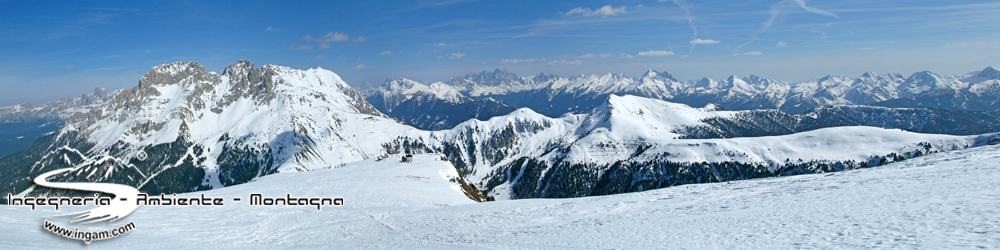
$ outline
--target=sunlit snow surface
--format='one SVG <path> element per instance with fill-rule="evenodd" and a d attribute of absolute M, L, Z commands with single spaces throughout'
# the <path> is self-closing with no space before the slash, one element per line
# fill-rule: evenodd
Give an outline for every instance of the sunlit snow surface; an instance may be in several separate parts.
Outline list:
<path fill-rule="evenodd" d="M 543 248 L 548 249 L 725 248 L 939 248 L 1000 248 L 1000 145 L 941 153 L 874 168 L 827 174 L 807 175 L 699 185 L 686 185 L 637 193 L 569 199 L 538 199 L 472 203 L 446 179 L 457 174 L 451 166 L 434 155 L 418 155 L 413 163 L 399 163 L 398 157 L 382 162 L 368 160 L 333 169 L 299 173 L 284 173 L 263 177 L 249 183 L 205 192 L 206 196 L 227 197 L 226 207 L 142 207 L 121 222 L 134 221 L 138 230 L 118 238 L 95 242 L 86 247 L 95 249 L 128 247 L 181 249 L 306 248 Z M 25 207 L 0 206 L 0 249 L 85 247 L 83 242 L 61 238 L 42 229 L 43 216 L 58 214 L 48 207 L 34 212 Z M 230 198 L 256 192 L 274 196 L 290 193 L 295 196 L 344 196 L 346 206 L 317 209 L 313 207 L 256 207 L 233 203 Z M 194 197 L 203 193 L 182 194 Z M 103 227 L 120 226 L 113 222 Z"/>

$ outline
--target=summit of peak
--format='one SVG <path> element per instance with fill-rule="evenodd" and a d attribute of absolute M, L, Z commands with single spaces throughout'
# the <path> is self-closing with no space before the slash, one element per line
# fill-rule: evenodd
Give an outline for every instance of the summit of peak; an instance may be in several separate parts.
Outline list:
<path fill-rule="evenodd" d="M 227 66 L 222 75 L 244 75 L 248 73 L 252 73 L 261 70 L 258 68 L 248 60 L 240 60 L 235 63 Z"/>

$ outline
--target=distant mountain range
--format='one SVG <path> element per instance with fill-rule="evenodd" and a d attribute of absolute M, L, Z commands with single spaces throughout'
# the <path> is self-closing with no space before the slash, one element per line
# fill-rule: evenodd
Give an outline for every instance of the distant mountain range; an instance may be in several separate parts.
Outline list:
<path fill-rule="evenodd" d="M 112 93 L 105 89 L 98 87 L 93 93 L 71 98 L 63 98 L 55 101 L 40 105 L 24 104 L 0 108 L 0 158 L 26 148 L 34 141 L 47 133 L 58 130 L 65 120 L 78 113 L 85 113 L 104 104 L 118 93 Z"/>
<path fill-rule="evenodd" d="M 878 74 L 867 72 L 856 78 L 828 76 L 815 80 L 793 83 L 750 75 L 743 78 L 733 76 L 721 81 L 705 78 L 692 81 L 680 81 L 667 73 L 650 70 L 638 79 L 615 74 L 564 77 L 541 73 L 533 76 L 522 77 L 505 70 L 486 71 L 458 76 L 447 82 L 433 83 L 431 87 L 406 79 L 390 80 L 366 98 L 381 111 L 425 129 L 450 128 L 469 118 L 484 119 L 507 112 L 513 108 L 529 108 L 546 116 L 557 117 L 567 113 L 585 113 L 599 105 L 610 95 L 632 95 L 681 103 L 697 107 L 714 104 L 728 110 L 776 109 L 793 114 L 806 112 L 816 108 L 843 105 L 866 105 L 901 108 L 944 108 L 975 111 L 1000 111 L 1000 71 L 992 67 L 988 68 L 961 76 L 945 77 L 928 71 L 918 72 L 906 78 L 899 74 Z M 404 107 L 440 107 L 442 102 L 451 103 L 448 108 L 432 109 L 408 109 Z M 487 112 L 477 112 L 482 106 L 503 108 L 491 109 Z M 401 104 L 406 111 L 395 111 Z M 386 101 L 388 97 L 396 97 L 394 102 Z"/>

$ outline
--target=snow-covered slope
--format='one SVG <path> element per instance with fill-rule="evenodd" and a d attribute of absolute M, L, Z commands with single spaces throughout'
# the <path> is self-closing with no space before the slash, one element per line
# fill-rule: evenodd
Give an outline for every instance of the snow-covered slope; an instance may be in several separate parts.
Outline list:
<path fill-rule="evenodd" d="M 0 247 L 75 248 L 102 249 L 141 248 L 189 248 L 196 242 L 200 248 L 236 249 L 261 247 L 381 249 L 388 248 L 445 249 L 547 249 L 752 248 L 787 249 L 810 248 L 928 248 L 941 249 L 974 248 L 1000 248 L 1000 207 L 994 203 L 1000 192 L 1000 145 L 937 154 L 878 167 L 834 173 L 682 186 L 627 194 L 567 199 L 533 199 L 469 204 L 442 175 L 455 174 L 450 166 L 419 154 L 413 164 L 365 161 L 340 168 L 303 173 L 284 173 L 264 177 L 247 184 L 187 195 L 217 197 L 246 197 L 249 193 L 290 194 L 301 196 L 339 196 L 345 198 L 345 207 L 326 207 L 320 212 L 311 207 L 258 207 L 228 203 L 223 207 L 142 207 L 124 220 L 134 222 L 138 229 L 124 236 L 87 245 L 53 235 L 38 226 L 50 215 L 65 213 L 42 209 L 33 212 L 28 207 L 0 206 Z M 105 228 L 123 223 L 90 226 Z"/>

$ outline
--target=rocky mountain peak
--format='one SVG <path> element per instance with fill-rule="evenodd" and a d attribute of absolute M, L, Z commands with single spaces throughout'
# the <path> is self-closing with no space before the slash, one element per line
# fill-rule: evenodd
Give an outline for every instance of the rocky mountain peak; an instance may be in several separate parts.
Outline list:
<path fill-rule="evenodd" d="M 465 85 L 471 82 L 479 85 L 494 86 L 518 84 L 523 84 L 523 80 L 521 79 L 515 74 L 511 72 L 497 68 L 493 71 L 483 71 L 479 73 L 468 73 L 463 77 L 457 76 L 451 81 L 451 85 Z"/>
<path fill-rule="evenodd" d="M 664 71 L 658 71 L 650 69 L 640 78 L 662 78 L 667 79 L 673 81 L 677 81 L 672 75 Z"/>
<path fill-rule="evenodd" d="M 173 63 L 155 66 L 140 79 L 139 88 L 142 89 L 146 89 L 153 86 L 161 86 L 175 84 L 188 77 L 193 77 L 193 80 L 206 80 L 210 77 L 208 71 L 201 65 L 195 62 L 177 62 Z"/>
<path fill-rule="evenodd" d="M 260 69 L 253 64 L 247 60 L 239 60 L 239 61 L 226 67 L 225 72 L 224 70 L 223 75 L 230 76 L 260 75 Z"/>

